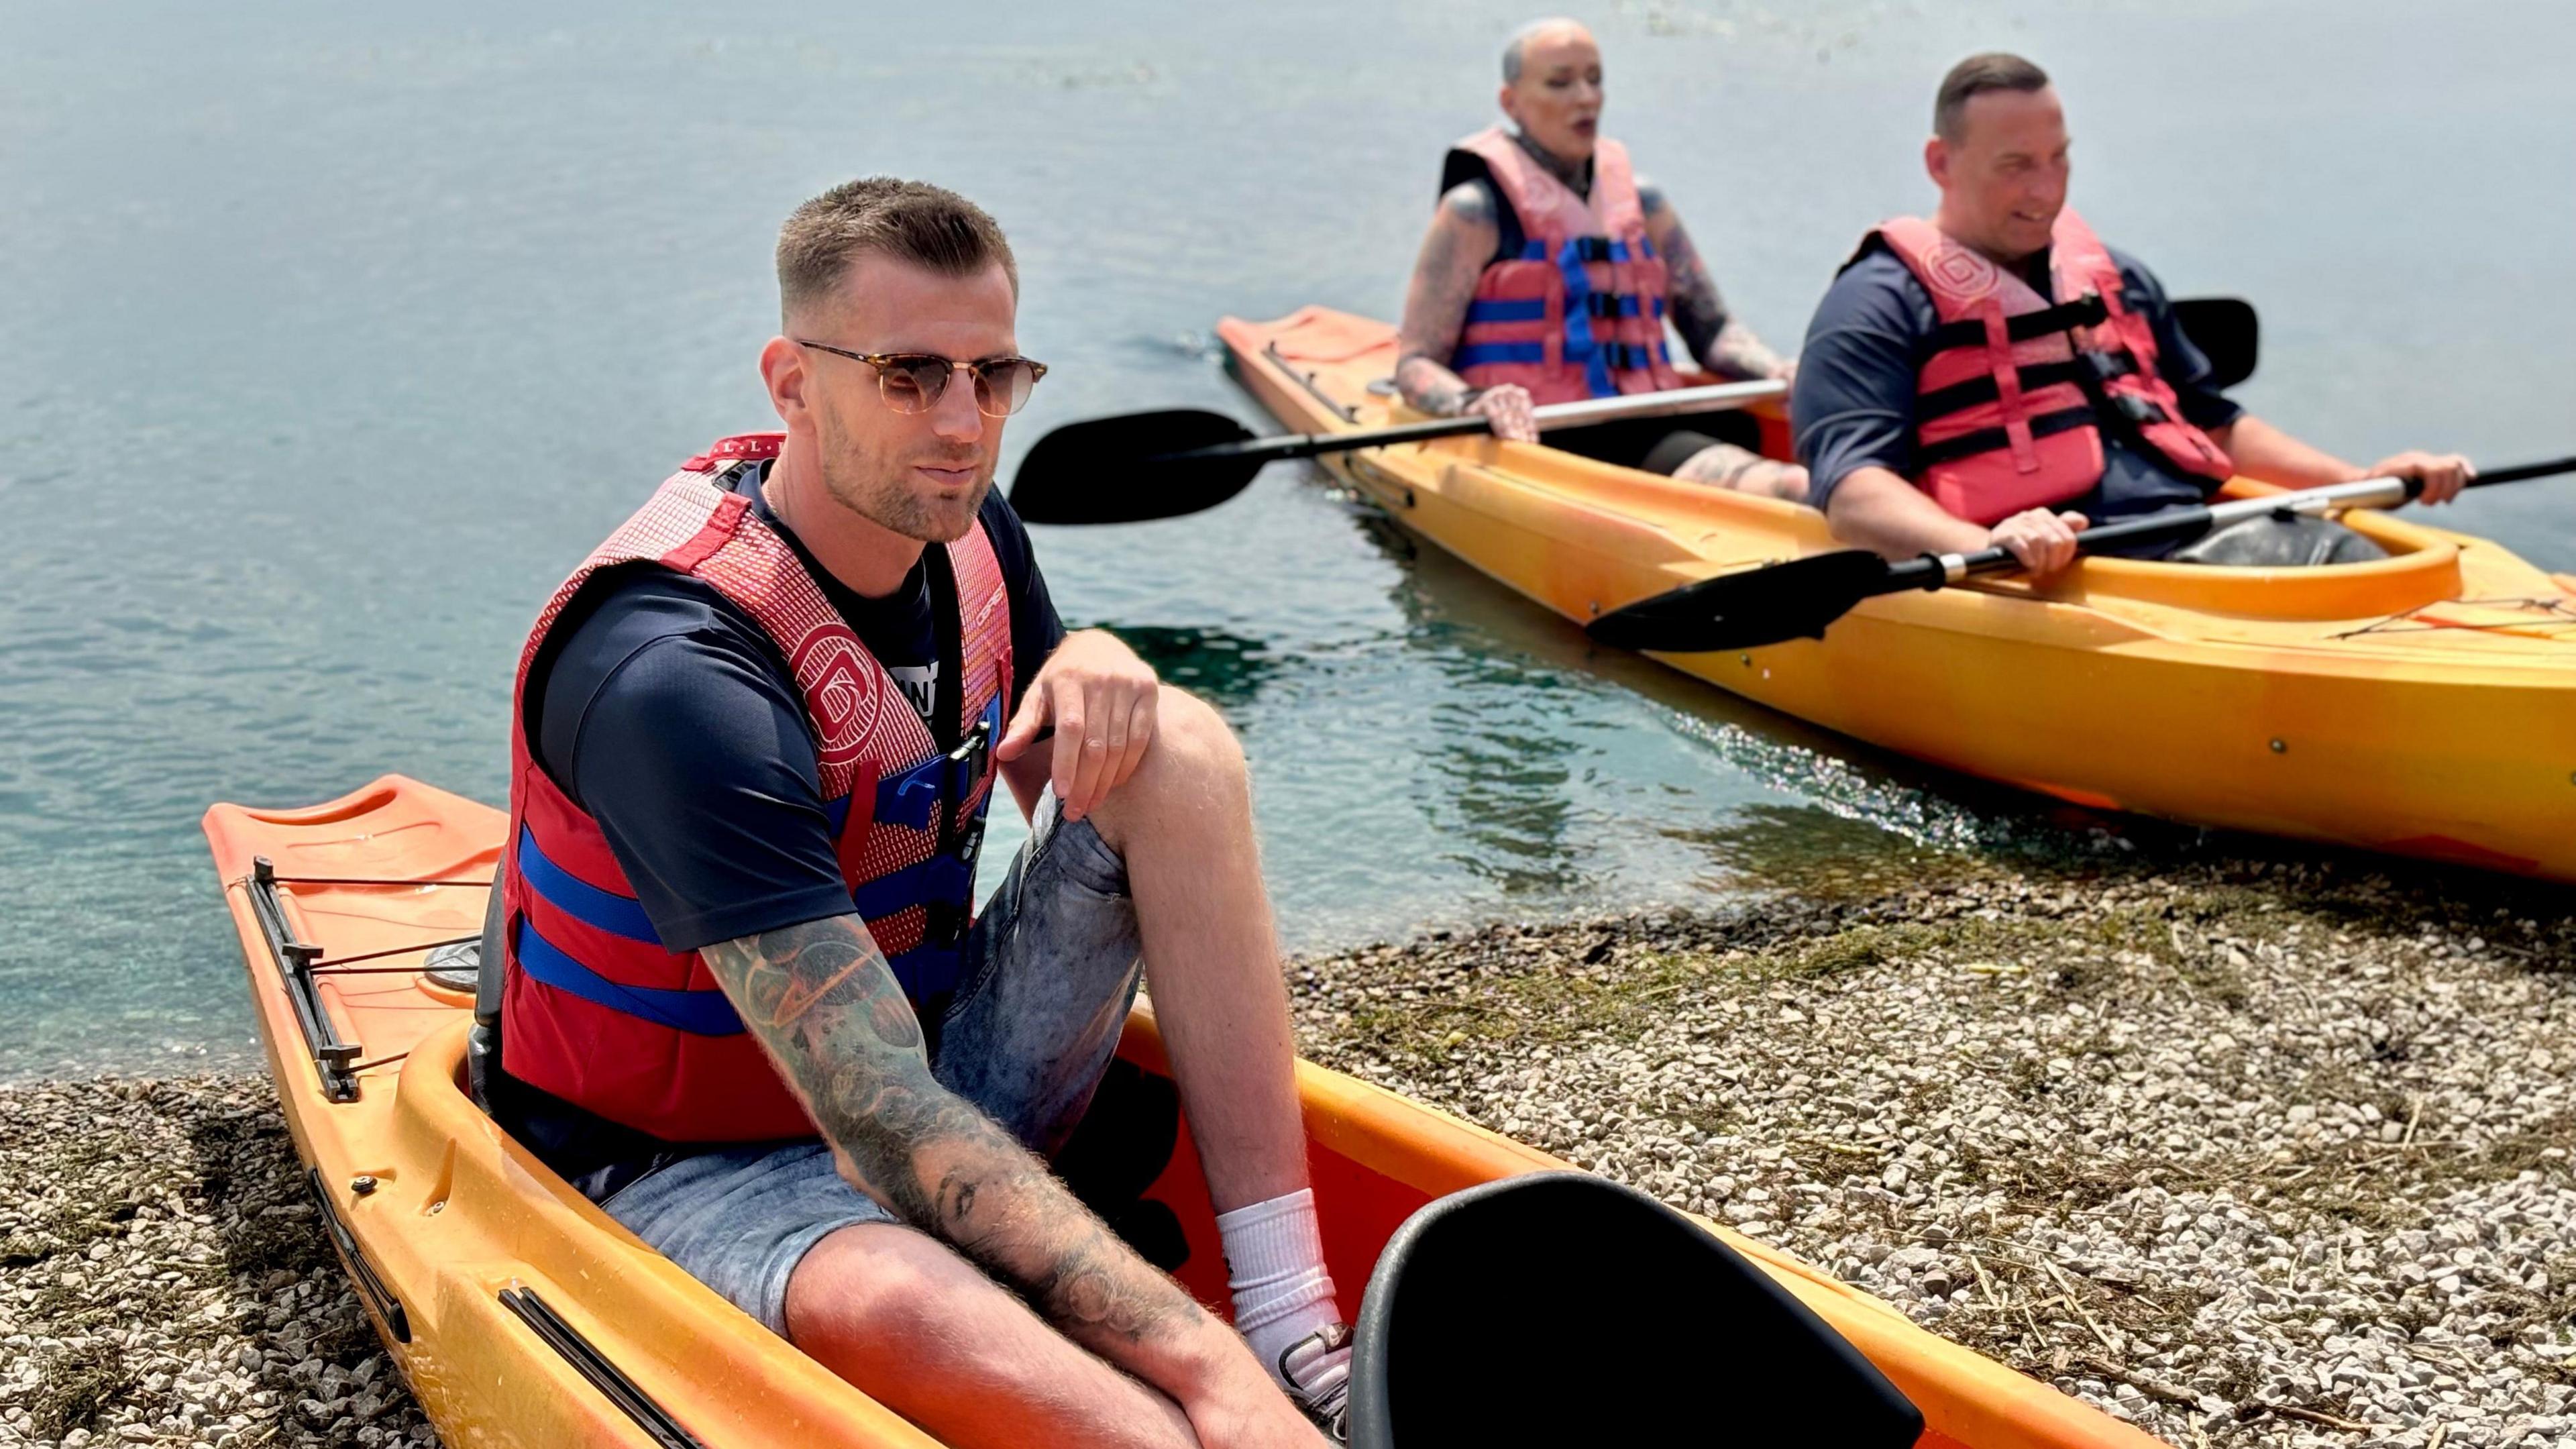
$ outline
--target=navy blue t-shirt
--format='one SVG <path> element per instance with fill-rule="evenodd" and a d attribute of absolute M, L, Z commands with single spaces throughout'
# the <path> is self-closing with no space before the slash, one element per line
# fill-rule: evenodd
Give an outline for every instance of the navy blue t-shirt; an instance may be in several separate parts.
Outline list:
<path fill-rule="evenodd" d="M 683 951 L 852 911 L 823 806 L 815 740 L 788 664 L 755 621 L 705 583 L 664 569 L 637 565 L 595 580 L 556 624 L 527 681 L 528 735 L 537 762 L 600 827 L 663 945 Z M 596 1199 L 632 1180 L 666 1144 L 496 1073 L 495 1116 L 539 1157 Z M 758 515 L 792 545 L 837 611 L 930 723 L 939 665 L 932 596 L 921 564 L 886 598 L 862 598 L 824 570 L 754 492 Z M 979 513 L 1009 591 L 1016 701 L 1065 634 L 1020 521 L 997 491 Z M 931 724 L 943 743 L 956 733 L 952 718 Z"/>
<path fill-rule="evenodd" d="M 1838 277 L 1816 310 L 1801 354 L 1791 402 L 1797 455 L 1810 471 L 1809 503 L 1822 510 L 1843 478 L 1862 466 L 1879 466 L 1911 479 L 1914 475 L 1914 404 L 1926 340 L 1940 321 L 1929 291 L 1892 251 L 1877 243 Z M 2114 249 L 2126 307 L 2147 316 L 2156 338 L 2159 373 L 2174 390 L 2183 418 L 2206 431 L 2232 423 L 2243 411 L 2208 384 L 2212 364 L 2182 332 L 2159 281 L 2134 259 Z M 2071 505 L 2097 523 L 2203 502 L 2207 484 L 2127 446 L 2105 432 L 2105 476 L 2095 491 Z M 2051 291 L 2045 250 L 2026 263 L 2023 276 L 2045 296 Z"/>
<path fill-rule="evenodd" d="M 824 810 L 813 735 L 792 672 L 761 627 L 707 584 L 661 568 L 639 567 L 592 585 L 554 629 L 555 647 L 540 657 L 528 683 L 529 739 L 539 765 L 599 825 L 663 946 L 679 952 L 843 913 L 852 908 Z M 823 570 L 755 494 L 758 516 L 794 545 L 831 603 L 927 721 L 935 698 L 938 657 L 930 591 L 921 564 L 885 599 L 862 598 Z M 996 491 L 980 511 L 1010 596 L 1015 702 L 1064 633 L 1018 517 Z M 932 726 L 942 740 L 955 733 L 953 719 Z"/>

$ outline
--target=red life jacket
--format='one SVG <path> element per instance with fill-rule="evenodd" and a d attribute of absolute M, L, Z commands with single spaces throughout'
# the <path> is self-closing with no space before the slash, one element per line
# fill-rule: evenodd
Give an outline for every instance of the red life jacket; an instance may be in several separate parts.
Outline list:
<path fill-rule="evenodd" d="M 552 627 L 585 583 L 604 568 L 650 564 L 702 579 L 755 620 L 791 666 L 816 741 L 823 797 L 854 906 L 916 1006 L 955 986 L 992 771 L 989 746 L 1000 734 L 1012 672 L 1007 586 L 981 525 L 957 542 L 925 552 L 945 678 L 955 681 L 961 747 L 943 754 L 895 682 L 848 628 L 790 545 L 752 511 L 742 474 L 778 451 L 781 434 L 726 438 L 679 470 L 560 586 L 539 616 L 520 657 L 512 718 L 511 833 L 504 874 L 503 1068 L 513 1077 L 614 1121 L 672 1142 L 752 1141 L 809 1135 L 816 1130 L 696 953 L 662 946 L 599 828 L 536 762 L 526 734 L 526 681 Z"/>
<path fill-rule="evenodd" d="M 2117 263 L 2072 208 L 2059 211 L 2049 252 L 2053 297 L 2043 297 L 2019 276 L 1919 218 L 1897 218 L 1871 232 L 1926 286 L 1940 318 L 1917 376 L 1915 482 L 1953 515 L 1988 526 L 2027 509 L 2077 500 L 2098 486 L 2104 469 L 2103 427 L 2183 473 L 2223 484 L 2232 474 L 2232 462 L 2213 440 L 2182 417 L 2176 396 L 2157 371 L 2158 353 L 2149 319 L 2127 307 Z"/>
<path fill-rule="evenodd" d="M 1442 192 L 1479 176 L 1492 182 L 1526 238 L 1518 256 L 1493 260 L 1479 278 L 1450 367 L 1474 388 L 1519 383 L 1541 405 L 1622 394 L 1669 390 L 1681 386 L 1664 336 L 1669 275 L 1647 239 L 1643 210 L 1624 146 L 1605 138 L 1596 144 L 1589 198 L 1576 195 L 1500 128 L 1490 128 L 1457 142 L 1445 159 Z"/>

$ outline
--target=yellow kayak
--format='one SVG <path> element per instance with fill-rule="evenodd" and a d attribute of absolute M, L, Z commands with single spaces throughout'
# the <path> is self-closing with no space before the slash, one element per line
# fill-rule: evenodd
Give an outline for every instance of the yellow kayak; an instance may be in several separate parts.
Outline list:
<path fill-rule="evenodd" d="M 333 802 L 290 811 L 215 805 L 203 822 L 239 934 L 270 1070 L 325 1223 L 378 1331 L 447 1443 L 610 1446 L 929 1446 L 930 1438 L 801 1354 L 618 1226 L 498 1128 L 466 1094 L 464 1055 L 473 995 L 425 970 L 432 947 L 476 937 L 506 824 L 503 812 L 395 775 Z M 1299 1063 L 1298 1080 L 1330 1267 L 1341 1284 L 1364 1284 L 1395 1230 L 1430 1200 L 1499 1179 L 1566 1168 L 1543 1153 L 1314 1065 Z M 1893 1308 L 1761 1243 L 1703 1224 L 1789 1291 L 1872 1362 L 1923 1414 L 1921 1449 L 2148 1449 L 2155 1441 L 2094 1409 L 1917 1327 Z M 1214 1223 L 1190 1137 L 1165 1116 L 1140 1206 L 1174 1244 L 1178 1279 L 1217 1313 L 1229 1299 Z M 1121 1070 L 1148 1082 L 1168 1076 L 1150 1012 L 1140 1006 L 1120 1044 Z M 1811 1409 L 1828 1426 L 1833 1404 Z"/>
<path fill-rule="evenodd" d="M 2342 518 L 2392 555 L 2372 562 L 2308 568 L 2226 568 L 2089 557 L 2042 586 L 2009 577 L 1871 599 L 1816 639 L 1733 652 L 1662 656 L 1669 665 L 1783 712 L 1912 757 L 2079 804 L 2576 881 L 2576 578 L 2544 572 L 2489 540 L 2427 527 L 2413 517 L 2355 510 Z M 1476 436 L 1323 455 L 1324 466 L 1399 522 L 1501 582 L 1576 622 L 1713 575 L 1839 548 L 1815 509 L 1675 481 L 1545 447 Z M 1237 379 L 1294 432 L 1333 433 L 1415 420 L 1387 383 L 1398 356 L 1391 326 L 1310 307 L 1270 323 L 1227 318 L 1218 327 Z M 1774 406 L 1761 413 L 1766 452 L 1788 457 L 1786 415 Z"/>

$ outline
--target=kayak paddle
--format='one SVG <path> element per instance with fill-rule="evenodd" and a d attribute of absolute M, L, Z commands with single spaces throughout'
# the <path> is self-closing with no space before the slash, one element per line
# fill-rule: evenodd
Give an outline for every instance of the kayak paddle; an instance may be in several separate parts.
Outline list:
<path fill-rule="evenodd" d="M 1259 438 L 1225 415 L 1201 410 L 1166 410 L 1069 423 L 1043 436 L 1020 464 L 1008 499 L 1024 522 L 1039 524 L 1103 524 L 1136 522 L 1186 515 L 1234 498 L 1268 462 L 1490 432 L 1491 422 L 1479 414 L 1346 432 Z M 1532 417 L 1542 431 L 1617 420 L 1720 411 L 1786 395 L 1787 383 L 1759 379 L 1534 407 Z"/>
<path fill-rule="evenodd" d="M 1866 550 L 1844 550 L 1721 575 L 1633 602 L 1587 624 L 1592 639 L 1615 647 L 1672 654 L 1751 648 L 1798 638 L 1821 638 L 1826 627 L 1868 598 L 1910 590 L 1937 590 L 1973 575 L 2012 572 L 2021 567 L 2008 550 L 1996 546 L 1971 554 L 1929 555 L 1894 563 Z M 2237 522 L 2276 513 L 2316 514 L 2333 508 L 2390 507 L 2409 501 L 2421 493 L 2420 479 L 2380 478 L 2167 511 L 2084 530 L 2075 536 L 2079 553 L 2094 553 L 2114 545 L 2186 540 Z M 2576 456 L 2477 474 L 2469 486 L 2490 486 L 2576 472 Z"/>

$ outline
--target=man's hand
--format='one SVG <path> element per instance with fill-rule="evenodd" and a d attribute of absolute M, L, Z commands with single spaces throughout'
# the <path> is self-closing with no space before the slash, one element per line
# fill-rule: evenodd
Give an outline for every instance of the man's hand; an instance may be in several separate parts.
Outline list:
<path fill-rule="evenodd" d="M 2053 574 L 2069 565 L 2077 556 L 2076 534 L 2086 527 L 2089 520 L 2081 513 L 2037 508 L 2007 517 L 1992 528 L 1989 535 L 1989 545 L 2005 547 L 2026 570 L 2035 575 Z"/>
<path fill-rule="evenodd" d="M 2421 478 L 2423 487 L 2418 501 L 2428 504 L 2444 503 L 2457 496 L 2476 472 L 2467 458 L 2457 454 L 2436 454 L 2411 450 L 2384 459 L 2357 474 L 2356 478 Z"/>
<path fill-rule="evenodd" d="M 1501 384 L 1484 390 L 1464 409 L 1467 414 L 1491 418 L 1493 435 L 1500 440 L 1515 442 L 1535 442 L 1540 435 L 1533 414 L 1533 399 L 1525 387 L 1517 384 Z"/>
<path fill-rule="evenodd" d="M 1201 1444 L 1212 1449 L 1315 1449 L 1328 1441 L 1246 1352 L 1230 1355 L 1206 1390 L 1181 1396 L 1180 1404 Z"/>
<path fill-rule="evenodd" d="M 1160 685 L 1154 671 L 1123 643 L 1103 630 L 1083 630 L 1068 635 L 1042 666 L 994 753 L 1005 764 L 1021 757 L 1050 722 L 1055 729 L 1051 778 L 1065 821 L 1079 821 L 1132 775 L 1143 759 L 1154 732 Z"/>

